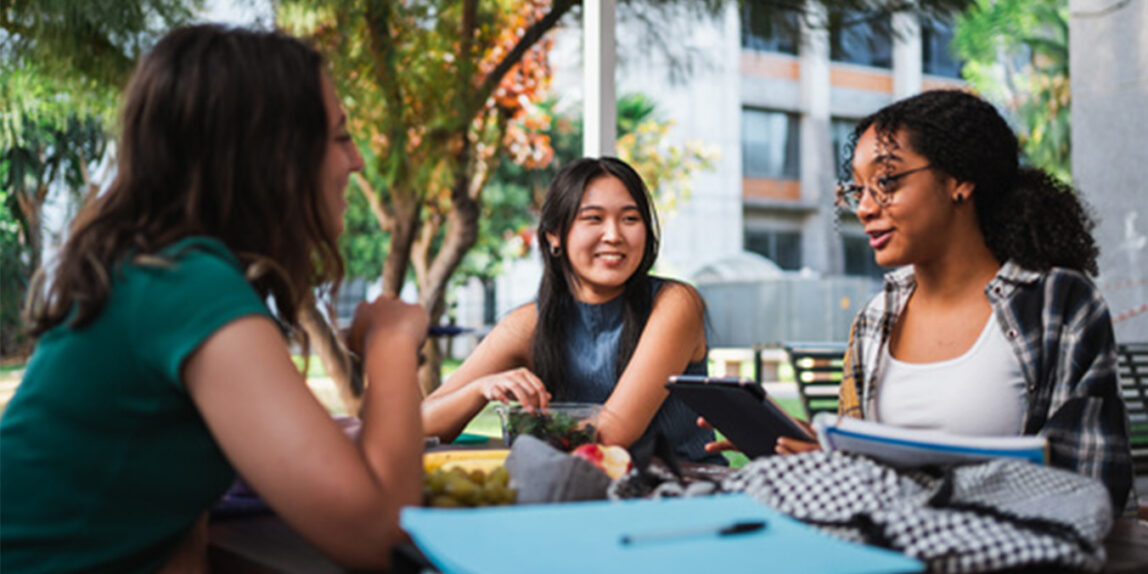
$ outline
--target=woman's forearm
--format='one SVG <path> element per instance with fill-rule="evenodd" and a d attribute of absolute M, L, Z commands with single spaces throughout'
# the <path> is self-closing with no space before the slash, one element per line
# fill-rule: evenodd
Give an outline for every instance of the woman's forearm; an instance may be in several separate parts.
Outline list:
<path fill-rule="evenodd" d="M 473 418 L 484 408 L 487 402 L 478 385 L 465 383 L 455 389 L 441 389 L 426 398 L 422 404 L 422 422 L 426 436 L 435 436 L 444 442 L 453 441 Z"/>
<path fill-rule="evenodd" d="M 413 341 L 397 337 L 374 341 L 367 354 L 364 365 L 368 384 L 362 411 L 363 426 L 359 441 L 359 448 L 376 479 L 383 485 L 393 503 L 388 509 L 394 516 L 387 516 L 397 524 L 399 507 L 419 504 L 421 498 L 423 434 L 419 405 L 421 399 L 419 389 L 411 381 L 417 379 L 417 349 Z"/>

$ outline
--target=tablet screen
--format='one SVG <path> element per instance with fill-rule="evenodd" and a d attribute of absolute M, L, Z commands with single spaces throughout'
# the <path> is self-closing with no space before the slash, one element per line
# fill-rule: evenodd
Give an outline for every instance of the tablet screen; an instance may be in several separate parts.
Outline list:
<path fill-rule="evenodd" d="M 777 439 L 782 436 L 808 441 L 816 441 L 792 417 L 768 398 L 761 386 L 747 379 L 677 375 L 670 378 L 666 386 L 673 396 L 678 397 L 703 417 L 743 452 L 750 457 L 774 455 Z"/>

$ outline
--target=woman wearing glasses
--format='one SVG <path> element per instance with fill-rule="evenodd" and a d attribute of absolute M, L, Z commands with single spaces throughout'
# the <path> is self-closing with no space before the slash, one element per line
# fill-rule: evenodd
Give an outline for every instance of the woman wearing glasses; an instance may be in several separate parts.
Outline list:
<path fill-rule="evenodd" d="M 1087 275 L 1096 275 L 1098 250 L 1090 233 L 1093 224 L 1074 190 L 1041 170 L 1018 166 L 1018 141 L 998 111 L 980 98 L 960 91 L 932 91 L 892 104 L 860 122 L 853 133 L 854 145 L 848 161 L 854 181 L 838 185 L 837 205 L 855 213 L 865 229 L 879 265 L 900 268 L 886 276 L 885 289 L 858 314 L 852 326 L 841 391 L 841 413 L 898 426 L 936 429 L 967 435 L 1044 435 L 1049 439 L 1051 464 L 1100 479 L 1107 485 L 1116 513 L 1125 507 L 1132 483 L 1126 413 L 1117 382 L 1113 329 L 1105 302 Z M 782 439 L 777 450 L 783 453 L 813 449 L 815 445 Z"/>

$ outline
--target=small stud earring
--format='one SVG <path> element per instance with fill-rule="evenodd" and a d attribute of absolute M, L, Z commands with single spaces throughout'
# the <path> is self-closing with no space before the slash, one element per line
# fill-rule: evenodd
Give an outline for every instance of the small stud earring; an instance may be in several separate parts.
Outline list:
<path fill-rule="evenodd" d="M 964 198 L 963 194 L 958 194 L 954 200 L 954 204 L 959 205 L 963 203 L 964 199 Z"/>
<path fill-rule="evenodd" d="M 552 256 L 556 257 L 560 256 L 561 252 L 561 250 L 560 246 L 556 245 L 551 245 L 550 248 L 550 252 Z"/>

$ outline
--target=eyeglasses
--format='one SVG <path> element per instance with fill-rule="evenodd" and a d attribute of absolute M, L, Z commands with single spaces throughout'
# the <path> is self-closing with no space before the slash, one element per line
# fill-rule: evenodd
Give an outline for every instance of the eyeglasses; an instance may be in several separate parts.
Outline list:
<path fill-rule="evenodd" d="M 891 204 L 893 200 L 893 194 L 897 191 L 895 187 L 896 182 L 905 177 L 917 172 L 932 168 L 931 164 L 908 170 L 896 174 L 879 176 L 871 179 L 867 185 L 862 185 L 851 182 L 838 182 L 836 189 L 836 204 L 839 208 L 855 213 L 862 201 L 865 190 L 867 189 L 875 202 L 883 208 Z"/>

